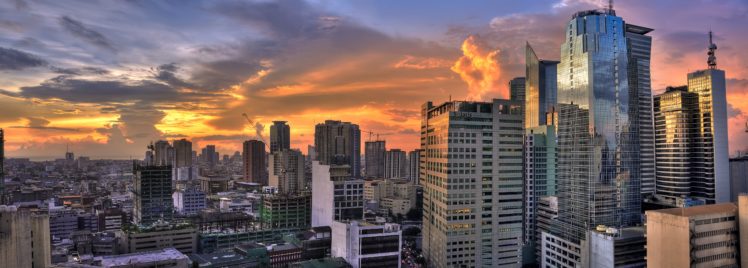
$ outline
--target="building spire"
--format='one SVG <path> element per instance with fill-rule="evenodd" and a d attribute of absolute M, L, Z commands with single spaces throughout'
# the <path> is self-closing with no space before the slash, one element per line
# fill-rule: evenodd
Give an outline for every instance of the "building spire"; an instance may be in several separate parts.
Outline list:
<path fill-rule="evenodd" d="M 711 29 L 709 32 L 709 42 L 708 55 L 708 59 L 707 64 L 708 62 L 709 69 L 716 69 L 717 62 L 716 59 L 715 51 L 717 48 L 716 44 L 713 43 L 713 35 Z"/>

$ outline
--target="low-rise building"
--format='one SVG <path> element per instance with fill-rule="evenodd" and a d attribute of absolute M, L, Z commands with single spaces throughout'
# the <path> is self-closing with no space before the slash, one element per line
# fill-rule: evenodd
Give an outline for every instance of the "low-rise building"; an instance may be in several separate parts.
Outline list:
<path fill-rule="evenodd" d="M 190 225 L 175 225 L 159 221 L 148 227 L 139 228 L 134 226 L 126 232 L 127 244 L 127 251 L 131 253 L 157 250 L 167 248 L 174 248 L 185 254 L 189 254 L 197 252 L 197 230 Z"/>
<path fill-rule="evenodd" d="M 353 267 L 347 263 L 345 259 L 338 257 L 334 258 L 328 258 L 308 260 L 294 263 L 289 266 L 291 268 L 348 268 Z"/>
<path fill-rule="evenodd" d="M 345 222 L 334 221 L 332 225 L 332 234 L 331 255 L 334 257 L 343 257 L 353 268 L 366 267 L 400 267 L 401 263 L 402 233 L 400 229 L 400 225 L 391 223 L 379 224 L 355 221 Z"/>
<path fill-rule="evenodd" d="M 175 191 L 173 194 L 174 206 L 177 213 L 184 215 L 194 215 L 206 208 L 206 196 L 204 192 L 200 190 L 192 188 L 187 188 L 189 189 Z"/>
<path fill-rule="evenodd" d="M 314 227 L 309 230 L 290 235 L 285 236 L 284 240 L 302 248 L 302 254 L 301 259 L 304 260 L 319 259 L 327 257 L 330 257 L 332 234 L 331 228 L 327 226 L 320 227 Z"/>

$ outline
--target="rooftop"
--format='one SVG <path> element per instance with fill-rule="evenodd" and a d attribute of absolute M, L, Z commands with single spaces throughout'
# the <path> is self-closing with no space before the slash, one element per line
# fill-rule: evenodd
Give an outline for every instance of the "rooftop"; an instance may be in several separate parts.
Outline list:
<path fill-rule="evenodd" d="M 696 206 L 685 208 L 677 208 L 657 210 L 651 211 L 647 211 L 647 214 L 654 213 L 669 214 L 671 215 L 689 217 L 694 216 L 714 214 L 727 213 L 732 213 L 737 212 L 737 206 L 733 203 L 723 203 L 717 204 Z"/>
<path fill-rule="evenodd" d="M 102 266 L 105 267 L 127 265 L 137 263 L 148 263 L 168 260 L 187 259 L 188 257 L 173 248 L 166 248 L 164 249 L 144 252 L 134 253 L 112 256 L 102 256 Z"/>
<path fill-rule="evenodd" d="M 216 265 L 227 262 L 233 262 L 238 261 L 244 259 L 243 256 L 234 252 L 215 252 L 217 253 L 201 254 L 191 254 L 189 257 L 190 259 L 199 263 L 210 263 Z"/>
<path fill-rule="evenodd" d="M 292 267 L 309 268 L 338 268 L 351 267 L 343 258 L 338 257 L 336 258 L 331 258 L 317 259 L 306 261 L 296 263 L 292 265 Z"/>

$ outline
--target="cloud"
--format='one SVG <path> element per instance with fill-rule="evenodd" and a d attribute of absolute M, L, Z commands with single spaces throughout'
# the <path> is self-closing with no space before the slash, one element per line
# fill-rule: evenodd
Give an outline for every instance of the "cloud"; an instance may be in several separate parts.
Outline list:
<path fill-rule="evenodd" d="M 451 67 L 451 62 L 443 59 L 435 58 L 419 58 L 409 55 L 405 55 L 403 59 L 394 64 L 394 68 L 399 68 L 422 69 L 429 69 Z"/>
<path fill-rule="evenodd" d="M 59 74 L 68 75 L 105 75 L 110 73 L 109 70 L 97 67 L 93 67 L 71 68 L 63 68 L 54 66 L 50 66 L 50 70 L 55 73 Z"/>
<path fill-rule="evenodd" d="M 160 102 L 176 102 L 192 100 L 196 100 L 200 97 L 206 97 L 207 95 L 196 93 L 181 93 L 176 89 L 168 85 L 148 80 L 91 80 L 79 79 L 69 76 L 64 75 L 55 77 L 36 86 L 21 87 L 20 95 L 27 98 L 50 99 L 59 99 L 72 102 L 101 104 L 140 101 L 155 103 Z"/>
<path fill-rule="evenodd" d="M 67 31 L 80 39 L 98 47 L 106 49 L 112 51 L 116 51 L 115 47 L 111 43 L 105 36 L 98 32 L 86 26 L 81 22 L 67 16 L 63 16 L 59 18 L 59 24 Z"/>
<path fill-rule="evenodd" d="M 28 68 L 38 67 L 46 65 L 46 61 L 35 55 L 25 52 L 11 48 L 6 48 L 0 47 L 0 71 L 5 70 L 20 70 Z"/>
<path fill-rule="evenodd" d="M 485 95 L 492 91 L 499 91 L 499 96 L 503 98 L 508 98 L 508 92 L 501 82 L 501 69 L 498 56 L 501 50 L 489 48 L 477 35 L 471 35 L 462 43 L 462 48 L 463 56 L 458 59 L 450 69 L 459 75 L 468 84 L 469 92 L 468 99 L 477 100 L 482 100 Z"/>
<path fill-rule="evenodd" d="M 185 81 L 177 76 L 177 72 L 179 71 L 179 66 L 175 63 L 170 63 L 168 64 L 164 64 L 159 66 L 155 69 L 155 73 L 154 78 L 159 81 L 166 83 L 174 87 L 179 88 L 195 88 L 196 86 L 190 83 Z"/>

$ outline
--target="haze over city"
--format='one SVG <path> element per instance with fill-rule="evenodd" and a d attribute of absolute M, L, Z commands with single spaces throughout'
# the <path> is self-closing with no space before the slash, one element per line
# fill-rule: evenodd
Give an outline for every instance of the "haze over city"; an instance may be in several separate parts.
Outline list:
<path fill-rule="evenodd" d="M 508 80 L 524 75 L 524 43 L 530 41 L 540 58 L 557 60 L 565 23 L 575 11 L 603 7 L 608 1 L 574 0 L 534 1 L 299 1 L 116 1 L 99 5 L 84 2 L 17 0 L 0 2 L 0 127 L 6 130 L 6 156 L 42 160 L 62 157 L 67 148 L 84 157 L 121 159 L 142 158 L 145 145 L 160 139 L 190 138 L 198 149 L 213 143 L 223 155 L 241 151 L 241 142 L 260 133 L 266 138 L 272 120 L 286 120 L 292 128 L 292 147 L 304 150 L 313 142 L 314 125 L 329 118 L 358 123 L 368 139 L 368 130 L 387 140 L 388 147 L 409 150 L 419 147 L 420 106 L 427 100 L 486 100 L 509 97 Z M 748 41 L 748 2 L 742 1 L 663 1 L 632 0 L 615 2 L 616 13 L 630 21 L 652 28 L 652 92 L 658 94 L 667 86 L 686 85 L 685 73 L 704 68 L 709 29 L 719 45 L 719 68 L 726 70 L 730 153 L 748 149 L 745 123 L 748 117 L 748 53 L 742 46 Z M 241 116 L 244 112 L 253 120 L 251 125 Z"/>

